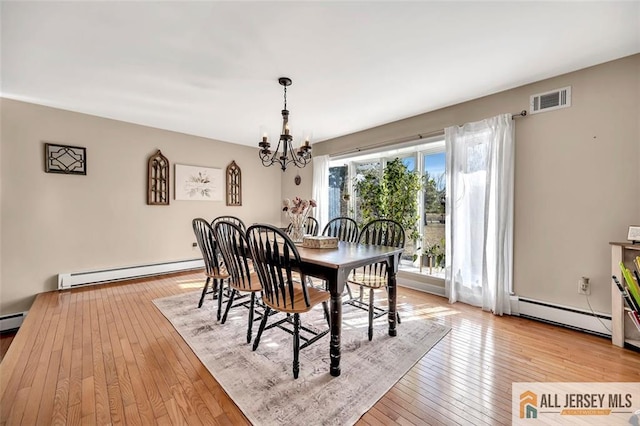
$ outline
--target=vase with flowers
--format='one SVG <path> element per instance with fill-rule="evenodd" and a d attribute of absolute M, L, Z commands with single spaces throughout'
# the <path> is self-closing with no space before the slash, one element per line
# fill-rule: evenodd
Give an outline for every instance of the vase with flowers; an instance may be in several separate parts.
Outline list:
<path fill-rule="evenodd" d="M 283 210 L 287 216 L 291 224 L 288 233 L 293 242 L 302 242 L 305 231 L 305 226 L 307 219 L 311 213 L 312 209 L 318 205 L 316 203 L 314 199 L 305 200 L 298 197 L 294 197 L 296 198 L 283 200 Z"/>

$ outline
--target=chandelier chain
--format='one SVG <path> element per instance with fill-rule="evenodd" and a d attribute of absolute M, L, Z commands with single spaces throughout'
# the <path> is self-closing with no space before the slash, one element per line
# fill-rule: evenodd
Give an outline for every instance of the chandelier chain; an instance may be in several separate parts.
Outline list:
<path fill-rule="evenodd" d="M 284 108 L 286 111 L 287 107 L 287 88 L 288 87 L 284 86 Z"/>

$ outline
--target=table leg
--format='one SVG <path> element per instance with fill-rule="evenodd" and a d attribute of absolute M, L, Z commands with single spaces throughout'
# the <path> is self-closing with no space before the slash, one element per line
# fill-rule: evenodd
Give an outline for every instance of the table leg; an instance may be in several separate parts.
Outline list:
<path fill-rule="evenodd" d="M 340 368 L 341 348 L 340 350 L 341 342 L 341 337 L 342 295 L 337 292 L 332 292 L 330 302 L 331 329 L 330 350 L 330 374 L 335 377 L 340 376 L 341 372 Z"/>
<path fill-rule="evenodd" d="M 390 273 L 388 277 L 388 318 L 389 328 L 388 332 L 390 336 L 397 336 L 396 323 L 397 318 L 396 311 L 397 313 L 396 304 L 396 274 L 397 268 L 394 261 L 394 263 L 390 269 L 391 269 Z"/>

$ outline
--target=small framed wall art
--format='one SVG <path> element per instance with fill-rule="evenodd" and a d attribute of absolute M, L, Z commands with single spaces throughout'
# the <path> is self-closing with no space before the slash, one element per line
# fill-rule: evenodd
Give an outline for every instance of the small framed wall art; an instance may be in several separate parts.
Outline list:
<path fill-rule="evenodd" d="M 242 201 L 241 170 L 233 160 L 227 167 L 226 172 L 226 206 L 242 206 Z"/>
<path fill-rule="evenodd" d="M 73 174 L 86 175 L 86 148 L 82 147 L 73 146 L 50 143 L 44 143 L 45 159 L 45 172 L 50 173 Z"/>
<path fill-rule="evenodd" d="M 148 159 L 148 164 L 147 205 L 169 205 L 170 201 L 170 183 L 169 179 L 170 171 L 170 164 L 168 159 L 159 150 Z"/>

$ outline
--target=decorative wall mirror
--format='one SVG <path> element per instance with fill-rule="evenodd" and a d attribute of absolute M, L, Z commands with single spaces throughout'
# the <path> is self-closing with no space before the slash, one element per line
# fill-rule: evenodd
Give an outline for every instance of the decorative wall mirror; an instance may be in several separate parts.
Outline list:
<path fill-rule="evenodd" d="M 241 177 L 241 170 L 233 160 L 228 166 L 226 170 L 226 206 L 242 206 Z"/>
<path fill-rule="evenodd" d="M 170 201 L 170 181 L 169 179 L 170 167 L 168 159 L 158 150 L 155 154 L 150 157 L 148 161 L 148 190 L 147 205 L 169 205 Z"/>

